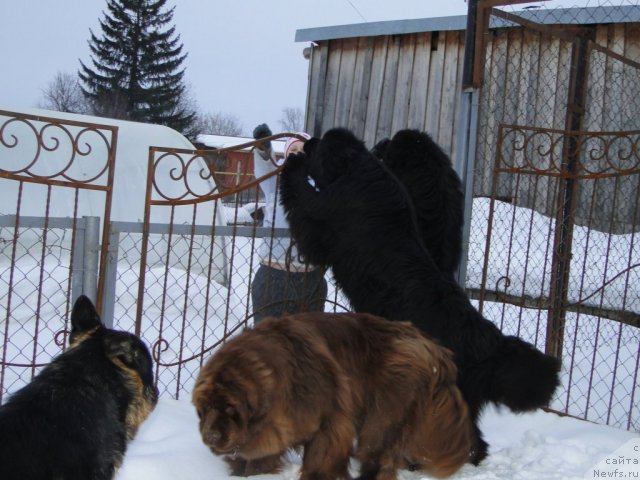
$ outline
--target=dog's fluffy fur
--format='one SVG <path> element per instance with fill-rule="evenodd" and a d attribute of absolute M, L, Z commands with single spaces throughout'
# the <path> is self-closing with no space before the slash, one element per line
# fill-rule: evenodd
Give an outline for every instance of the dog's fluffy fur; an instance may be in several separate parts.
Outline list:
<path fill-rule="evenodd" d="M 420 238 L 412 202 L 404 187 L 370 151 L 350 132 L 344 129 L 332 129 L 320 139 L 310 139 L 305 146 L 305 152 L 289 156 L 281 174 L 281 200 L 300 253 L 311 263 L 331 267 L 336 281 L 358 312 L 367 312 L 390 319 L 410 321 L 454 353 L 459 373 L 458 383 L 476 423 L 483 406 L 488 402 L 502 403 L 518 413 L 547 405 L 558 384 L 558 362 L 517 337 L 503 335 L 495 325 L 481 316 L 471 304 L 461 287 L 438 268 Z M 478 464 L 487 455 L 487 445 L 476 425 L 477 442 L 472 462 Z M 308 175 L 315 181 L 314 187 L 309 184 Z"/>
<path fill-rule="evenodd" d="M 472 447 L 473 429 L 466 404 L 456 385 L 456 369 L 451 353 L 425 337 L 423 333 L 409 323 L 392 322 L 366 314 L 307 313 L 266 320 L 230 340 L 217 351 L 200 372 L 193 394 L 193 402 L 199 414 L 202 438 L 215 454 L 226 455 L 234 475 L 246 475 L 278 471 L 281 465 L 280 457 L 290 447 L 304 446 L 301 480 L 348 478 L 348 464 L 355 437 L 358 445 L 355 454 L 362 466 L 361 479 L 393 480 L 398 468 L 421 469 L 438 476 L 449 476 L 467 461 Z"/>
<path fill-rule="evenodd" d="M 374 147 L 373 152 L 398 179 L 406 188 L 414 206 L 421 238 L 440 271 L 454 276 L 460 263 L 462 248 L 462 230 L 464 211 L 463 191 L 460 179 L 454 169 L 448 156 L 428 134 L 415 130 L 399 130 L 392 138 L 381 141 Z"/>
<path fill-rule="evenodd" d="M 76 480 L 107 480 L 112 479 L 123 458 L 129 440 L 133 438 L 139 426 L 153 409 L 157 401 L 157 391 L 153 384 L 152 363 L 147 347 L 136 337 L 128 333 L 111 330 L 103 326 L 93 305 L 87 297 L 82 296 L 77 299 L 71 315 L 72 329 L 69 348 L 50 363 L 33 381 L 13 395 L 0 409 L 0 478 L 4 480 L 49 480 L 53 479 Z"/>

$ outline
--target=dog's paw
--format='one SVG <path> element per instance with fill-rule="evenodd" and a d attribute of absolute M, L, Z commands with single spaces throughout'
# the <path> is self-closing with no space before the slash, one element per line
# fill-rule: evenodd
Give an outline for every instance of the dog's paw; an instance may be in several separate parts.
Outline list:
<path fill-rule="evenodd" d="M 285 167 L 291 169 L 302 168 L 305 166 L 307 158 L 305 152 L 295 152 L 297 153 L 292 153 L 287 156 L 285 163 Z"/>
<path fill-rule="evenodd" d="M 298 152 L 289 155 L 285 161 L 282 174 L 284 175 L 297 174 L 303 174 L 306 178 L 307 164 L 307 159 L 306 154 L 302 152 Z"/>

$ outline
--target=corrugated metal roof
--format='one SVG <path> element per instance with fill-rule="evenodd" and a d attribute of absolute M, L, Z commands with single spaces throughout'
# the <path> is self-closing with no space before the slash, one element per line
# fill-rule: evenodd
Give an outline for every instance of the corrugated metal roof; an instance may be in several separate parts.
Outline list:
<path fill-rule="evenodd" d="M 346 38 L 373 36 L 406 34 L 424 32 L 455 30 L 464 30 L 466 26 L 466 15 L 419 19 L 373 22 L 354 24 L 300 29 L 296 31 L 295 42 L 317 41 Z M 640 6 L 626 5 L 620 6 L 585 7 L 579 8 L 526 10 L 514 13 L 524 18 L 543 24 L 567 24 L 578 25 L 635 22 L 640 22 Z M 492 16 L 491 28 L 497 28 L 513 26 L 513 24 Z"/>

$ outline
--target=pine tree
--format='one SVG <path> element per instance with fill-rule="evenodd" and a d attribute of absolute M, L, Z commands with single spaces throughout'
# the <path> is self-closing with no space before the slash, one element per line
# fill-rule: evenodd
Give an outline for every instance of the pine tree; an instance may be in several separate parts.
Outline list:
<path fill-rule="evenodd" d="M 167 25 L 172 21 L 174 9 L 164 10 L 166 0 L 107 0 L 108 11 L 100 22 L 102 35 L 99 39 L 90 29 L 91 37 L 89 43 L 91 54 L 92 68 L 80 61 L 81 67 L 78 73 L 80 78 L 83 92 L 91 105 L 95 114 L 105 116 L 166 125 L 184 133 L 191 132 L 197 114 L 190 110 L 185 99 L 184 70 L 181 66 L 187 55 L 183 53 L 179 35 L 175 35 L 175 27 Z"/>

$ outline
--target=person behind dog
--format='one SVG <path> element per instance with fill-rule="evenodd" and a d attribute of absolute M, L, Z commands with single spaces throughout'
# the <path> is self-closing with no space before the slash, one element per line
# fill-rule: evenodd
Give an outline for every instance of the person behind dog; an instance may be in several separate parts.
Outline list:
<path fill-rule="evenodd" d="M 324 277 L 324 268 L 306 264 L 299 257 L 295 246 L 290 244 L 290 238 L 284 238 L 275 234 L 265 236 L 259 248 L 260 264 L 252 281 L 251 292 L 253 305 L 254 323 L 259 323 L 262 319 L 272 316 L 278 317 L 305 311 L 315 311 L 322 312 L 327 294 L 327 283 Z M 265 142 L 253 149 L 254 171 L 255 178 L 260 178 L 275 170 L 290 154 L 302 151 L 305 142 L 295 137 L 291 137 L 286 141 L 283 160 L 277 160 L 270 141 Z M 278 176 L 273 176 L 259 183 L 265 198 L 263 227 L 276 228 L 289 228 L 283 209 L 278 200 Z M 256 140 L 273 135 L 267 124 L 261 124 L 254 129 L 253 136 Z M 297 134 L 309 140 L 310 135 L 301 131 Z"/>

